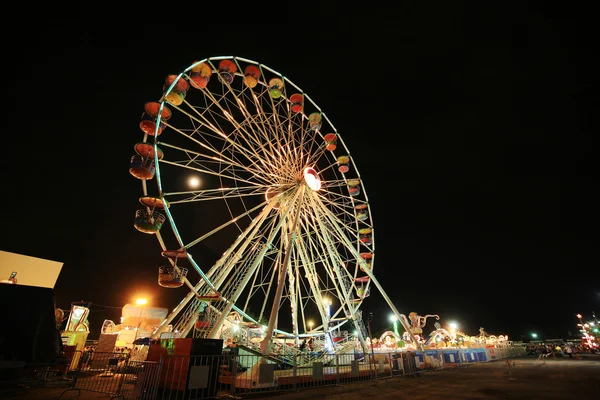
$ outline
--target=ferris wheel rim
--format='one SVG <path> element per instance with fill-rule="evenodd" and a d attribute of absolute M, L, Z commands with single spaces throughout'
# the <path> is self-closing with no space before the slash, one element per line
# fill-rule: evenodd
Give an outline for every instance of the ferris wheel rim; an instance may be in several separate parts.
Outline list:
<path fill-rule="evenodd" d="M 322 119 L 328 123 L 332 130 L 327 135 L 335 134 L 337 138 L 337 145 L 346 149 L 347 156 L 352 164 L 354 168 L 356 176 L 352 179 L 360 183 L 362 180 L 354 162 L 340 134 L 330 121 L 328 117 L 309 96 L 305 93 L 287 77 L 272 69 L 263 64 L 254 61 L 239 57 L 231 56 L 218 56 L 214 57 L 209 57 L 199 61 L 194 62 L 180 73 L 176 77 L 165 91 L 162 97 L 159 101 L 160 105 L 158 111 L 154 135 L 154 161 L 156 165 L 156 177 L 161 199 L 166 202 L 161 181 L 161 163 L 163 160 L 162 152 L 158 146 L 160 142 L 158 138 L 160 134 L 159 130 L 163 122 L 163 111 L 172 105 L 166 99 L 168 95 L 172 93 L 181 79 L 186 79 L 188 73 L 198 66 L 204 63 L 211 63 L 213 74 L 218 73 L 218 69 L 212 63 L 219 61 L 228 60 L 245 63 L 256 66 L 265 70 L 279 77 L 284 85 L 289 85 L 298 91 L 314 108 L 321 116 Z M 178 233 L 177 224 L 170 210 L 174 202 L 168 202 L 169 207 L 163 208 L 168 220 L 179 242 L 181 249 L 188 249 L 187 244 L 183 241 Z M 367 218 L 372 221 L 372 217 L 367 195 L 366 190 L 363 185 L 362 190 L 362 195 L 364 202 L 360 203 L 361 208 L 368 214 Z M 373 259 L 374 249 L 374 240 L 371 238 L 370 246 L 371 250 L 369 259 Z M 165 245 L 160 238 L 160 233 L 158 233 L 159 240 L 164 251 L 168 251 Z M 144 196 L 149 196 L 145 183 L 143 187 Z M 210 282 L 207 276 L 201 274 L 203 279 L 207 282 Z M 237 71 L 235 77 L 243 76 L 241 71 Z M 360 299 L 357 303 L 357 310 L 364 299 Z M 372 222 L 370 224 L 370 234 L 373 234 Z M 168 113 L 164 114 L 170 116 L 166 120 L 170 119 L 171 109 Z M 251 316 L 245 315 L 250 320 L 254 319 Z M 310 116 L 303 115 L 308 120 Z M 357 243 L 357 248 L 360 248 L 360 243 Z M 322 139 L 326 136 L 321 133 Z M 193 261 L 190 254 L 189 260 Z M 265 82 L 259 82 L 261 85 Z M 149 135 L 146 135 L 145 141 Z M 199 269 L 197 265 L 194 266 Z"/>

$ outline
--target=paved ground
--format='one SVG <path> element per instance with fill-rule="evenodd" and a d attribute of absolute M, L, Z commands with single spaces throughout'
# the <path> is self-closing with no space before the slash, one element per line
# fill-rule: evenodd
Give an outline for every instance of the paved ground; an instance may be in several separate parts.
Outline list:
<path fill-rule="evenodd" d="M 513 359 L 510 368 L 504 360 L 487 363 L 469 365 L 452 369 L 426 372 L 416 377 L 397 377 L 333 387 L 318 388 L 256 396 L 244 396 L 249 399 L 294 400 L 318 399 L 323 400 L 360 400 L 399 399 L 422 400 L 436 399 L 451 400 L 521 399 L 534 400 L 593 400 L 600 400 L 600 355 L 584 355 L 581 360 L 569 359 L 565 357 L 541 361 L 532 356 L 521 357 Z M 66 388 L 22 388 L 0 392 L 0 399 L 47 400 L 57 400 Z M 77 400 L 110 399 L 110 396 L 82 391 Z M 64 393 L 60 400 L 73 399 L 77 391 Z"/>

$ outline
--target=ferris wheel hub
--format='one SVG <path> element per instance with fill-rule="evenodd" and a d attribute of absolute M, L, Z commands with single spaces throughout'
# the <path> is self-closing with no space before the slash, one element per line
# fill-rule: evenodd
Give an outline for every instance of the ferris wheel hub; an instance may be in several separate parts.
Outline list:
<path fill-rule="evenodd" d="M 305 182 L 313 191 L 317 191 L 321 189 L 321 181 L 317 173 L 314 168 L 310 167 L 306 167 L 308 168 L 305 168 L 303 173 Z"/>

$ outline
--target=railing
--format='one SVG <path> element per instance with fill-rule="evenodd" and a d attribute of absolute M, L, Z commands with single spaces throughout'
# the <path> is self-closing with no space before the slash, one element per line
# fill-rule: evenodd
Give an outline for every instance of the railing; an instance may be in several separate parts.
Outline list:
<path fill-rule="evenodd" d="M 157 361 L 136 361 L 121 353 L 94 353 L 90 358 L 82 356 L 76 369 L 69 373 L 73 375 L 72 387 L 62 393 L 85 390 L 109 395 L 111 399 L 136 400 L 160 400 L 189 398 L 198 399 L 213 399 L 217 397 L 242 397 L 264 392 L 282 392 L 326 386 L 342 385 L 356 382 L 418 374 L 431 370 L 497 360 L 524 355 L 521 347 L 503 348 L 452 349 L 365 354 L 360 353 L 330 354 L 325 357 L 314 357 L 309 365 L 304 359 L 311 354 L 299 354 L 292 356 L 291 363 L 282 363 L 275 359 L 258 355 L 238 355 L 232 352 L 217 355 L 173 356 L 164 357 Z"/>

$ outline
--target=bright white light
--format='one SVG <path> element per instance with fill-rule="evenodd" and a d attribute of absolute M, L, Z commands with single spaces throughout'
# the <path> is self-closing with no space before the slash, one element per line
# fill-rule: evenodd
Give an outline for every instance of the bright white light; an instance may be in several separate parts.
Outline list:
<path fill-rule="evenodd" d="M 304 177 L 305 181 L 310 188 L 315 191 L 316 191 L 320 190 L 321 186 L 321 182 L 317 175 L 316 171 L 312 168 L 309 167 L 304 170 Z"/>
<path fill-rule="evenodd" d="M 190 188 L 197 188 L 200 186 L 201 182 L 199 178 L 195 176 L 193 176 L 188 179 L 188 184 Z"/>
<path fill-rule="evenodd" d="M 456 322 L 450 322 L 449 325 L 450 329 L 454 330 L 457 329 L 458 325 Z"/>
<path fill-rule="evenodd" d="M 394 322 L 398 319 L 397 318 L 395 314 L 391 314 L 389 317 L 389 320 L 393 322 Z"/>

